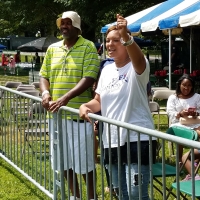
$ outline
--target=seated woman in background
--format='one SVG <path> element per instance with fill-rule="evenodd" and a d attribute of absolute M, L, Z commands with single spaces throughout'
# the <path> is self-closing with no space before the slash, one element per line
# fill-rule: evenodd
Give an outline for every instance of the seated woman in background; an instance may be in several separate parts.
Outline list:
<path fill-rule="evenodd" d="M 182 159 L 183 163 L 187 158 L 186 164 L 185 162 L 185 167 L 188 173 L 188 175 L 186 175 L 186 176 L 183 180 L 183 181 L 187 181 L 192 179 L 191 174 L 191 157 L 189 154 L 189 159 L 188 156 L 189 153 L 190 155 L 190 151 L 189 151 L 183 155 Z M 198 165 L 198 163 L 200 159 L 200 150 L 196 149 L 194 149 L 194 157 L 195 161 L 194 165 L 195 169 Z M 200 180 L 200 176 L 197 174 L 196 173 L 195 180 Z"/>
<path fill-rule="evenodd" d="M 191 116 L 195 119 L 199 115 L 200 111 L 200 95 L 196 93 L 195 92 L 194 87 L 195 89 L 195 82 L 188 74 L 184 74 L 177 82 L 176 90 L 175 94 L 172 94 L 169 98 L 167 102 L 167 112 L 171 122 L 171 126 L 183 126 L 183 127 L 195 130 L 198 134 L 200 137 L 200 122 L 198 122 L 194 124 L 190 124 L 184 125 L 179 122 L 180 117 L 186 117 Z M 179 163 L 182 164 L 182 159 L 183 161 L 186 159 L 182 158 L 183 150 L 183 146 L 179 145 Z M 194 108 L 191 112 L 189 108 Z"/>

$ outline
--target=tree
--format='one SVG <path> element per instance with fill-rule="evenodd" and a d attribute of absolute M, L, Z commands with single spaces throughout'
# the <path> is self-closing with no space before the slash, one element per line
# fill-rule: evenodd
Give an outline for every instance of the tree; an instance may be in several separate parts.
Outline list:
<path fill-rule="evenodd" d="M 158 3 L 163 2 L 162 0 L 145 0 L 141 3 L 139 0 L 135 2 L 136 1 L 124 0 L 125 1 L 117 0 L 67 0 L 69 1 L 63 0 L 56 0 L 56 2 L 58 2 L 62 3 L 71 10 L 77 11 L 81 17 L 82 18 L 82 22 L 83 36 L 91 40 L 95 41 L 96 38 L 100 38 L 101 36 L 101 32 L 100 34 L 101 27 L 108 23 L 115 21 L 116 21 L 116 14 L 119 13 L 123 15 L 123 16 L 127 16 L 134 13 L 139 11 L 147 7 L 154 5 Z"/>
<path fill-rule="evenodd" d="M 1 9 L 0 19 L 2 19 L 3 29 L 0 29 L 0 35 L 8 35 L 15 34 L 13 35 L 35 36 L 36 32 L 39 31 L 41 32 L 41 36 L 53 35 L 57 34 L 58 30 L 56 26 L 55 21 L 59 14 L 67 10 L 73 10 L 78 12 L 82 19 L 82 24 L 83 36 L 93 41 L 101 37 L 100 31 L 102 26 L 113 21 L 116 21 L 116 13 L 120 13 L 124 16 L 128 16 L 145 8 L 156 4 L 163 1 L 161 0 L 154 0 L 134 1 L 124 0 L 123 2 L 120 0 L 70 0 L 34 0 L 36 1 L 28 0 L 14 0 L 6 1 L 0 0 L 0 6 L 6 9 Z"/>
<path fill-rule="evenodd" d="M 6 9 L 1 9 L 0 18 L 2 22 L 5 25 L 7 25 L 6 30 L 9 30 L 5 32 L 5 28 L 4 30 L 4 34 L 2 33 L 3 31 L 0 32 L 1 36 L 9 33 L 9 35 L 13 34 L 14 35 L 35 36 L 35 35 L 38 30 L 40 31 L 42 36 L 51 35 L 49 34 L 53 35 L 57 30 L 56 23 L 55 25 L 55 20 L 59 14 L 65 10 L 65 9 L 61 3 L 57 3 L 52 0 L 37 0 L 33 1 L 29 0 L 14 0 L 10 1 L 0 1 L 0 6 Z"/>

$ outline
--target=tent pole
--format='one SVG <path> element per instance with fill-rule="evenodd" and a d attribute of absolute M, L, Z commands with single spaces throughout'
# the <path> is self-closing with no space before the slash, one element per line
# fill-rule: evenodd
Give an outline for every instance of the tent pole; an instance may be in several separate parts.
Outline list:
<path fill-rule="evenodd" d="M 31 59 L 32 67 L 31 66 L 32 70 L 31 68 L 32 72 L 32 80 L 34 83 L 34 74 L 33 63 L 33 59 Z"/>
<path fill-rule="evenodd" d="M 105 35 L 106 34 L 102 33 L 102 37 L 103 51 L 103 59 L 107 58 L 106 57 L 105 46 Z"/>
<path fill-rule="evenodd" d="M 171 91 L 171 72 L 172 74 L 171 67 L 171 29 L 169 29 L 169 88 Z"/>
<path fill-rule="evenodd" d="M 192 32 L 192 28 L 190 28 L 190 73 L 192 73 L 192 39 L 193 33 Z"/>

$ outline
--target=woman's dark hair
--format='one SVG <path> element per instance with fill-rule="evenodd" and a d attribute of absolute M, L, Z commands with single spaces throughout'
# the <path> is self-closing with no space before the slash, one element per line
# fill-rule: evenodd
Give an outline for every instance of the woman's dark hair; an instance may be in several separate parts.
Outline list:
<path fill-rule="evenodd" d="M 195 82 L 191 76 L 187 74 L 184 74 L 184 75 L 180 77 L 176 84 L 176 93 L 177 95 L 181 94 L 180 86 L 183 80 L 186 79 L 190 80 L 191 84 L 192 84 L 192 88 L 190 92 L 190 93 L 194 93 L 195 91 L 194 92 L 195 86 Z"/>

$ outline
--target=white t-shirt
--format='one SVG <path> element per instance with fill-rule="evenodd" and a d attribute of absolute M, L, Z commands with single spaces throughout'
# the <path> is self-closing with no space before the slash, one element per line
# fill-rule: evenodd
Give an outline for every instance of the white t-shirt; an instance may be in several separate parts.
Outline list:
<path fill-rule="evenodd" d="M 116 67 L 115 63 L 110 64 L 103 68 L 98 84 L 96 91 L 96 93 L 100 95 L 101 105 L 101 110 L 102 116 L 128 123 L 151 129 L 154 129 L 153 119 L 149 107 L 147 97 L 147 84 L 149 80 L 149 70 L 150 70 L 148 61 L 146 59 L 146 68 L 144 72 L 140 75 L 136 74 L 136 73 L 131 62 L 121 68 Z M 110 128 L 111 138 L 111 147 L 117 147 L 118 145 L 117 126 L 111 124 Z M 102 137 L 105 148 L 109 147 L 108 143 L 109 139 L 109 129 L 108 125 L 104 124 L 104 128 Z M 127 140 L 127 130 L 120 127 L 120 146 L 123 146 Z M 138 141 L 138 134 L 134 131 L 130 131 L 130 142 Z M 142 141 L 149 140 L 149 136 L 142 134 L 140 138 Z"/>

